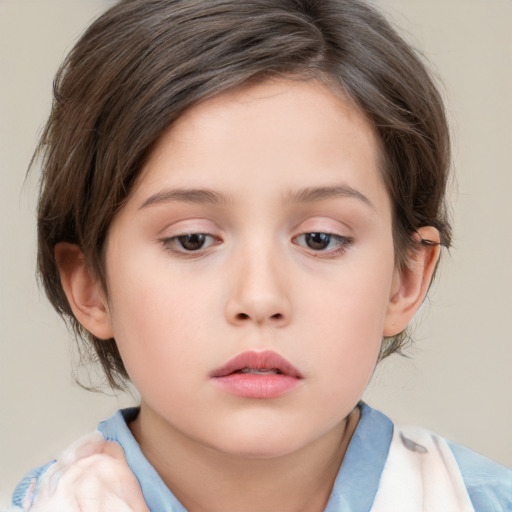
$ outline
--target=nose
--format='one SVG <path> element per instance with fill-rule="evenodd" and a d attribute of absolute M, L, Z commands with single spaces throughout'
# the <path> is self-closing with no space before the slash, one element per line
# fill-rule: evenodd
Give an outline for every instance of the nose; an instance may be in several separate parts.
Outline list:
<path fill-rule="evenodd" d="M 231 266 L 231 282 L 230 291 L 226 304 L 225 312 L 228 323 L 238 326 L 252 324 L 263 326 L 285 327 L 291 320 L 291 306 L 286 276 L 286 268 L 276 255 L 272 255 L 267 251 L 260 250 L 251 254 L 240 255 L 239 263 Z"/>

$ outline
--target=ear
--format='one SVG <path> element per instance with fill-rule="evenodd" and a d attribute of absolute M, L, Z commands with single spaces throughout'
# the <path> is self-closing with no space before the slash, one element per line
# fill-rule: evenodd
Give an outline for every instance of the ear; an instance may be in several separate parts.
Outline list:
<path fill-rule="evenodd" d="M 428 226 L 420 228 L 413 236 L 418 241 L 418 246 L 410 251 L 407 263 L 403 269 L 396 269 L 393 280 L 392 287 L 384 328 L 384 336 L 394 336 L 405 329 L 422 303 L 428 291 L 440 254 L 440 237 L 439 232 L 435 227 Z M 426 241 L 432 243 L 420 243 Z"/>
<path fill-rule="evenodd" d="M 80 324 L 97 338 L 108 339 L 113 337 L 106 297 L 99 281 L 92 276 L 87 266 L 83 252 L 77 245 L 62 242 L 55 245 L 55 256 L 60 275 L 61 283 L 73 313 Z"/>

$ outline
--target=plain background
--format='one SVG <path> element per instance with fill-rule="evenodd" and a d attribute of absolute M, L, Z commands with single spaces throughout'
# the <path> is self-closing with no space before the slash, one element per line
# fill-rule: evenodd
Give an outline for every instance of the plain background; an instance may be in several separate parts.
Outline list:
<path fill-rule="evenodd" d="M 422 424 L 505 465 L 512 466 L 512 338 L 508 323 L 512 314 L 512 234 L 512 131 L 510 123 L 512 116 L 512 0 L 382 0 L 377 2 L 404 31 L 405 37 L 423 50 L 442 79 L 453 131 L 456 181 L 453 187 L 455 247 L 444 255 L 441 270 L 417 325 L 410 359 L 394 357 L 378 368 L 365 400 L 389 414 L 396 422 Z M 135 403 L 135 396 L 111 397 L 82 390 L 73 381 L 73 372 L 81 372 L 72 349 L 72 338 L 38 290 L 35 278 L 35 200 L 38 169 L 25 183 L 25 172 L 51 103 L 51 82 L 58 65 L 91 19 L 112 3 L 104 0 L 0 0 L 0 294 L 1 347 L 0 356 L 0 507 L 5 505 L 15 484 L 27 470 L 49 460 L 74 439 L 88 432 L 120 406 Z"/>

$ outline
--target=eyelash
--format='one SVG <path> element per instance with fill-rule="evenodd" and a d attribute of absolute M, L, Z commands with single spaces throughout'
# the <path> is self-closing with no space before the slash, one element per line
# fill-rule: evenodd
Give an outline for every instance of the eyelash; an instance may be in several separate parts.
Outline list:
<path fill-rule="evenodd" d="M 335 249 L 327 250 L 327 248 L 321 249 L 314 249 L 310 247 L 306 248 L 314 252 L 310 253 L 316 257 L 331 257 L 340 255 L 346 252 L 346 250 L 350 248 L 354 241 L 353 237 L 348 237 L 332 233 L 320 231 L 313 231 L 304 233 L 294 238 L 293 240 L 297 240 L 304 238 L 306 242 L 307 238 L 317 235 L 322 235 L 328 238 L 328 247 L 334 240 L 337 246 Z"/>
<path fill-rule="evenodd" d="M 300 234 L 292 239 L 292 242 L 310 251 L 310 254 L 315 257 L 322 257 L 324 258 L 335 257 L 346 252 L 354 242 L 353 238 L 331 233 L 320 231 L 313 231 Z M 209 233 L 195 232 L 181 234 L 168 238 L 164 238 L 159 241 L 165 249 L 180 256 L 193 258 L 202 256 L 209 248 L 221 243 L 220 239 Z M 192 239 L 194 237 L 203 237 L 204 241 L 210 239 L 210 242 L 207 247 L 202 246 L 196 249 L 186 249 L 183 245 L 187 238 Z M 326 242 L 328 245 L 324 248 L 317 248 L 307 247 L 308 242 L 314 237 L 319 237 L 325 239 L 315 242 L 318 243 Z M 333 250 L 328 248 L 334 240 L 336 246 Z M 304 245 L 298 242 L 301 238 L 304 242 Z"/>
<path fill-rule="evenodd" d="M 200 232 L 191 232 L 182 234 L 167 238 L 160 239 L 160 242 L 165 249 L 173 253 L 186 257 L 191 257 L 203 255 L 205 250 L 214 245 L 218 245 L 221 241 L 212 234 Z M 196 250 L 189 250 L 183 247 L 183 242 L 189 237 L 203 237 L 211 239 L 213 242 L 206 249 L 202 246 Z M 182 244 L 181 248 L 177 248 L 177 244 Z"/>

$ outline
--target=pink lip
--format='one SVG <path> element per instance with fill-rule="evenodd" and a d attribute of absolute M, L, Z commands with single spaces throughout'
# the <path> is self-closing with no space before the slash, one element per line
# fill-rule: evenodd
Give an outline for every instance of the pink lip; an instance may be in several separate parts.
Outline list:
<path fill-rule="evenodd" d="M 223 366 L 213 371 L 210 376 L 215 384 L 228 393 L 247 398 L 276 398 L 292 390 L 298 386 L 303 377 L 299 370 L 284 358 L 275 352 L 267 350 L 262 352 L 250 351 L 242 353 L 230 360 Z M 240 373 L 244 371 L 273 370 L 278 373 L 259 374 L 255 373 Z"/>

